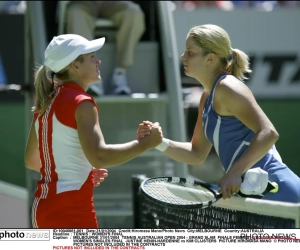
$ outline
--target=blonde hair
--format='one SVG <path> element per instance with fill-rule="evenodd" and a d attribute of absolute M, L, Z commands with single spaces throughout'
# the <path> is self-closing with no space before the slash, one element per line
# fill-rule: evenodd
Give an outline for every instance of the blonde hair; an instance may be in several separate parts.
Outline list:
<path fill-rule="evenodd" d="M 32 109 L 33 112 L 38 112 L 39 114 L 43 114 L 46 110 L 50 104 L 54 96 L 56 91 L 52 82 L 52 80 L 49 74 L 50 73 L 51 75 L 52 70 L 42 65 L 36 70 L 34 78 L 35 92 L 35 105 Z M 70 66 L 69 65 L 64 68 L 55 74 L 55 77 L 59 80 L 63 81 L 70 80 L 70 76 L 69 71 Z M 83 55 L 81 55 L 74 60 L 76 61 L 83 62 Z"/>
<path fill-rule="evenodd" d="M 252 72 L 249 66 L 249 57 L 242 51 L 238 49 L 231 49 L 231 42 L 228 34 L 225 30 L 218 26 L 210 24 L 205 25 L 197 26 L 190 29 L 189 34 L 194 40 L 196 44 L 204 50 L 204 54 L 214 53 L 219 58 L 223 68 L 230 74 L 231 74 L 241 81 L 248 78 L 243 74 Z"/>

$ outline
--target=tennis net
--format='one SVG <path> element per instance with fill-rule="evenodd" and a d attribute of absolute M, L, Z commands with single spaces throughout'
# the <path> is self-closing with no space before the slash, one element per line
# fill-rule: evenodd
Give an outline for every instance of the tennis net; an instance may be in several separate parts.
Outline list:
<path fill-rule="evenodd" d="M 257 199 L 235 197 L 225 200 L 220 200 L 211 207 L 204 209 L 183 209 L 167 208 L 150 200 L 139 192 L 141 182 L 148 178 L 143 175 L 132 176 L 134 223 L 134 228 L 149 228 L 153 229 L 158 228 L 191 228 L 214 229 L 241 229 L 245 228 L 250 229 L 288 229 L 300 227 L 300 204 L 296 204 L 280 202 L 268 201 Z"/>

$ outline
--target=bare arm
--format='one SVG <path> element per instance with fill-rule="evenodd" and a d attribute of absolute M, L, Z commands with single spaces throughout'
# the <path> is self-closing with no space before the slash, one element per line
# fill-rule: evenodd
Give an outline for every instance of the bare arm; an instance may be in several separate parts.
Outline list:
<path fill-rule="evenodd" d="M 36 135 L 34 123 L 34 119 L 33 118 L 32 122 L 28 138 L 25 150 L 25 157 L 24 162 L 25 160 L 25 166 L 30 169 L 40 172 L 41 165 L 39 152 L 38 147 L 38 143 Z"/>
<path fill-rule="evenodd" d="M 190 165 L 199 166 L 204 162 L 208 155 L 211 149 L 212 145 L 209 141 L 205 136 L 202 126 L 202 113 L 205 100 L 206 96 L 206 91 L 204 91 L 201 97 L 199 105 L 197 122 L 195 127 L 193 136 L 191 142 L 179 142 L 170 140 L 168 148 L 163 152 L 171 158 L 177 161 L 186 163 Z"/>
<path fill-rule="evenodd" d="M 264 156 L 276 141 L 278 140 L 279 136 L 273 125 L 257 103 L 253 95 L 246 85 L 239 82 L 234 77 L 234 80 L 225 78 L 217 87 L 215 97 L 228 111 L 231 114 L 241 121 L 246 126 L 256 134 L 245 152 L 232 166 L 228 172 L 230 174 L 240 176 L 249 169 Z"/>
<path fill-rule="evenodd" d="M 161 134 L 158 128 L 154 129 L 149 136 L 149 138 L 144 138 L 140 140 L 135 140 L 122 144 L 106 145 L 99 123 L 97 110 L 93 103 L 88 101 L 84 101 L 77 107 L 75 116 L 77 124 L 77 129 L 80 142 L 84 152 L 87 158 L 93 167 L 98 168 L 104 168 L 118 165 L 128 161 L 139 155 L 149 149 L 156 146 L 161 142 L 162 138 Z"/>

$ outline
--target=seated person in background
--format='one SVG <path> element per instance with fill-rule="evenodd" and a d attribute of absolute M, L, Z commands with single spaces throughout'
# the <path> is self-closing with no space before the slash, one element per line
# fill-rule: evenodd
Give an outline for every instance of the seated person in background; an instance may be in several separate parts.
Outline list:
<path fill-rule="evenodd" d="M 144 14 L 139 6 L 131 1 L 71 1 L 68 5 L 67 9 L 66 26 L 66 32 L 70 34 L 77 34 L 82 36 L 89 40 L 93 40 L 94 36 L 95 22 L 97 18 L 106 18 L 111 20 L 118 28 L 116 39 L 116 63 L 110 84 L 111 94 L 118 95 L 126 94 L 127 95 L 131 94 L 131 90 L 127 84 L 126 69 L 133 64 L 134 50 L 136 45 L 142 36 L 145 30 L 145 25 Z M 102 87 L 103 83 L 99 82 L 91 85 L 89 90 L 100 96 L 103 94 Z"/>

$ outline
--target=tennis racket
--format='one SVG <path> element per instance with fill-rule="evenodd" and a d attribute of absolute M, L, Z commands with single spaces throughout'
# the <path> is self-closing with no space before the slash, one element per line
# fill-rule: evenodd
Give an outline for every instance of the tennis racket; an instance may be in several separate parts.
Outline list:
<path fill-rule="evenodd" d="M 167 207 L 178 208 L 192 209 L 193 208 L 205 208 L 210 206 L 221 198 L 222 194 L 215 189 L 219 186 L 202 182 L 195 180 L 190 180 L 185 178 L 175 177 L 156 177 L 154 178 L 150 178 L 142 182 L 141 187 L 141 192 L 147 197 L 153 201 L 162 204 Z"/>
<path fill-rule="evenodd" d="M 195 180 L 177 177 L 157 177 L 144 180 L 141 184 L 141 193 L 151 200 L 155 202 L 171 208 L 187 209 L 191 209 L 195 208 L 200 209 L 206 208 L 210 206 L 221 198 L 222 198 L 222 194 L 218 192 L 219 186 L 215 184 L 211 184 Z M 269 182 L 269 192 L 275 189 L 274 185 Z M 252 197 L 255 198 L 260 198 L 258 197 Z"/>

